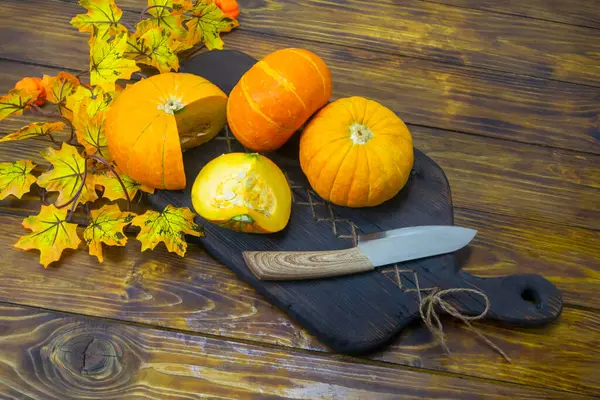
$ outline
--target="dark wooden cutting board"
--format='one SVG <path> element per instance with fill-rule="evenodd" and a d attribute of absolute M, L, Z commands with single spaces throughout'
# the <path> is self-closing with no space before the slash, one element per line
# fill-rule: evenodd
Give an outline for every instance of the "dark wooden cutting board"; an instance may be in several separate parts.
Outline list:
<path fill-rule="evenodd" d="M 188 241 L 202 245 L 210 255 L 231 269 L 240 277 L 334 351 L 355 354 L 373 351 L 388 343 L 404 327 L 418 317 L 418 298 L 415 288 L 415 273 L 421 288 L 474 288 L 485 292 L 492 305 L 486 317 L 514 325 L 541 325 L 555 320 L 561 312 L 562 300 L 559 291 L 548 281 L 539 275 L 516 275 L 489 279 L 478 278 L 461 271 L 454 253 L 400 264 L 399 283 L 394 265 L 358 275 L 303 281 L 260 281 L 250 272 L 242 256 L 244 250 L 328 250 L 349 248 L 356 244 L 356 235 L 417 225 L 453 225 L 453 210 L 449 185 L 442 169 L 416 148 L 415 163 L 409 182 L 397 196 L 382 205 L 372 208 L 353 209 L 327 204 L 312 191 L 300 168 L 298 160 L 298 132 L 286 145 L 276 152 L 266 154 L 288 175 L 294 199 L 290 221 L 285 230 L 276 234 L 260 235 L 234 232 L 214 225 L 198 217 L 197 222 L 205 227 L 206 238 L 189 237 Z M 148 197 L 153 208 L 161 210 L 168 204 L 192 207 L 189 191 L 198 172 L 207 162 L 221 154 L 245 150 L 226 128 L 211 142 L 183 153 L 187 179 L 187 189 L 179 191 L 159 191 Z M 203 53 L 186 62 L 180 70 L 205 77 L 229 94 L 242 75 L 255 63 L 255 59 L 241 52 L 224 50 Z M 459 293 L 448 298 L 463 314 L 479 315 L 484 309 L 484 300 L 475 294 Z"/>

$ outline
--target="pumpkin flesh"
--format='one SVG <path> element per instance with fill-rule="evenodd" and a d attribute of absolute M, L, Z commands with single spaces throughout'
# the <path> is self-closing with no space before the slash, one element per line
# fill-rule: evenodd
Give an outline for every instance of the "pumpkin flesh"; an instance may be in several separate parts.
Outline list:
<path fill-rule="evenodd" d="M 197 213 L 208 221 L 229 229 L 245 232 L 260 233 L 268 233 L 280 231 L 287 225 L 291 212 L 291 191 L 285 177 L 279 167 L 266 157 L 257 154 L 235 153 L 229 153 L 215 158 L 205 165 L 197 176 L 192 189 L 192 203 Z"/>
<path fill-rule="evenodd" d="M 127 87 L 115 101 L 107 114 L 106 133 L 109 150 L 119 168 L 132 178 L 149 187 L 173 190 L 186 188 L 186 181 L 183 164 L 182 149 L 198 146 L 214 137 L 224 127 L 226 120 L 226 95 L 217 87 L 203 78 L 191 74 L 177 73 L 164 73 L 147 78 Z"/>
<path fill-rule="evenodd" d="M 390 110 L 374 101 L 358 97 L 353 97 L 336 100 L 320 110 L 304 129 L 300 139 L 300 159 L 301 167 L 308 179 L 311 186 L 322 198 L 335 204 L 351 207 L 376 206 L 393 197 L 406 185 L 414 160 L 412 138 L 405 124 Z"/>

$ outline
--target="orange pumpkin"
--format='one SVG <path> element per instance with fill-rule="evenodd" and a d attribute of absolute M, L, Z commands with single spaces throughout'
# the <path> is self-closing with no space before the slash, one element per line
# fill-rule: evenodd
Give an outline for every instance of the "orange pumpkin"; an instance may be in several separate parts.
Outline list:
<path fill-rule="evenodd" d="M 238 4 L 236 0 L 215 0 L 215 5 L 221 9 L 226 16 L 230 18 L 235 19 L 239 16 L 239 8 Z"/>
<path fill-rule="evenodd" d="M 233 134 L 244 146 L 255 151 L 273 151 L 282 146 L 308 119 L 312 115 L 328 101 L 332 92 L 332 85 L 330 71 L 322 59 L 308 50 L 289 48 L 271 53 L 258 62 L 245 73 L 230 94 L 227 106 L 227 120 Z"/>
<path fill-rule="evenodd" d="M 46 93 L 44 85 L 41 78 L 36 77 L 25 77 L 18 81 L 15 85 L 15 89 L 30 93 L 36 93 L 37 99 L 34 103 L 35 105 L 40 106 L 45 103 L 46 97 Z"/>
<path fill-rule="evenodd" d="M 107 113 L 105 129 L 109 151 L 120 169 L 132 178 L 145 185 L 154 188 L 176 190 L 186 188 L 186 182 L 182 157 L 182 149 L 198 146 L 212 139 L 225 126 L 227 96 L 218 87 L 202 77 L 191 74 L 170 72 L 156 75 L 127 86 L 117 98 Z"/>
<path fill-rule="evenodd" d="M 366 207 L 379 205 L 395 196 L 405 185 L 409 177 L 414 161 L 412 137 L 404 122 L 390 110 L 377 102 L 360 97 L 352 97 L 336 100 L 320 110 L 306 126 L 300 138 L 300 164 L 312 188 L 324 199 L 338 205 L 352 207 Z"/>

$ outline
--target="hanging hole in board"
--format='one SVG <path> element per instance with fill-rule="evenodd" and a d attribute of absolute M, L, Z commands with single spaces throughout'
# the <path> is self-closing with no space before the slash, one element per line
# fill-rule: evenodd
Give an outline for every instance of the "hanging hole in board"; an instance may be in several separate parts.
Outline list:
<path fill-rule="evenodd" d="M 539 304 L 539 296 L 538 296 L 536 291 L 531 288 L 526 288 L 522 291 L 521 296 L 521 298 L 527 302 L 537 305 Z"/>

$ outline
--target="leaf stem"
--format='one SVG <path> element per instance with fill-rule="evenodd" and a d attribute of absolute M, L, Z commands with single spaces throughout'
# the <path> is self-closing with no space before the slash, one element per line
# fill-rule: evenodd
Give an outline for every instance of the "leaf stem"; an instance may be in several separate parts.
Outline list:
<path fill-rule="evenodd" d="M 42 110 L 39 106 L 31 104 L 31 109 L 33 112 L 43 116 L 54 117 L 61 117 L 63 116 L 59 113 L 54 112 L 56 111 L 48 111 Z"/>
<path fill-rule="evenodd" d="M 144 19 L 143 18 L 147 13 L 150 9 L 159 8 L 163 8 L 169 10 L 170 13 L 171 11 L 172 13 L 173 9 L 167 6 L 163 5 L 154 5 L 146 7 L 141 13 L 140 18 L 140 19 Z"/>
<path fill-rule="evenodd" d="M 53 143 L 57 146 L 60 147 L 60 145 L 58 141 L 56 141 L 52 135 L 53 134 L 48 133 L 48 136 Z"/>
<path fill-rule="evenodd" d="M 68 124 L 70 128 L 70 136 L 66 143 L 71 145 L 73 140 L 75 136 L 75 132 L 74 127 L 70 120 L 67 120 L 69 119 L 63 117 L 65 121 L 67 121 Z"/>
<path fill-rule="evenodd" d="M 55 204 L 55 207 L 59 209 L 67 206 L 72 203 L 74 203 L 71 209 L 71 215 L 69 215 L 68 219 L 69 221 L 75 209 L 78 202 L 79 197 L 80 197 L 86 182 L 88 170 L 87 167 L 87 162 L 84 162 L 84 173 L 83 171 L 82 181 L 77 191 L 73 197 L 66 203 L 62 205 L 56 206 Z"/>
<path fill-rule="evenodd" d="M 131 199 L 123 182 L 119 175 L 111 165 L 106 161 L 100 157 L 97 156 L 92 154 L 87 156 L 88 158 L 92 158 L 106 166 L 112 174 L 113 174 L 120 184 L 125 194 L 128 203 L 127 207 L 127 211 L 130 211 L 131 207 Z"/>

